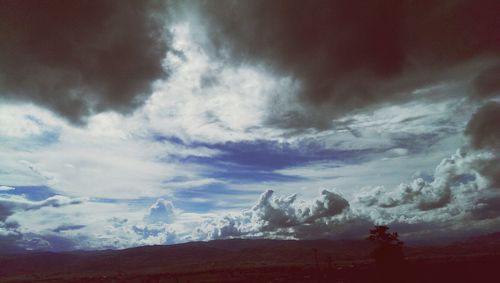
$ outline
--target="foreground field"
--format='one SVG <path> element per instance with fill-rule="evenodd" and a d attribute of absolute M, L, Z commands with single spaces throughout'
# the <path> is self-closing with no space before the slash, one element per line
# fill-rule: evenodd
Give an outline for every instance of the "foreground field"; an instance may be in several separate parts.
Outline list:
<path fill-rule="evenodd" d="M 410 259 L 399 269 L 381 273 L 373 264 L 357 262 L 346 265 L 329 268 L 325 267 L 316 268 L 311 266 L 276 266 L 237 268 L 225 269 L 224 268 L 201 271 L 170 273 L 128 274 L 111 272 L 99 275 L 91 275 L 55 274 L 47 277 L 34 275 L 6 278 L 0 282 L 64 282 L 68 283 L 93 282 L 129 282 L 146 283 L 173 282 L 177 283 L 196 282 L 218 282 L 222 283 L 251 282 L 341 282 L 455 282 L 498 282 L 497 274 L 500 263 L 500 255 L 495 256 L 481 256 L 429 259 Z"/>
<path fill-rule="evenodd" d="M 0 282 L 155 282 L 222 282 L 376 282 L 498 282 L 497 274 L 500 263 L 500 236 L 497 234 L 447 246 L 409 248 L 405 250 L 407 258 L 400 266 L 393 266 L 383 269 L 376 266 L 368 256 L 372 246 L 365 241 L 330 241 L 326 240 L 306 241 L 230 240 L 196 243 L 168 246 L 156 246 L 114 251 L 75 252 L 61 253 L 35 253 L 0 256 Z"/>

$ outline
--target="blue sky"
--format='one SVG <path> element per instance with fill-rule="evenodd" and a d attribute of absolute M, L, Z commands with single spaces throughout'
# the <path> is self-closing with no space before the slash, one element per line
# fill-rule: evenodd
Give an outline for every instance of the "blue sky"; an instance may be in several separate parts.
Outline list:
<path fill-rule="evenodd" d="M 293 239 L 359 237 L 374 224 L 394 225 L 408 239 L 450 236 L 457 237 L 493 231 L 499 225 L 497 175 L 498 148 L 494 114 L 498 106 L 498 89 L 478 95 L 475 83 L 499 63 L 499 58 L 482 54 L 434 66 L 428 58 L 417 59 L 415 65 L 407 66 L 409 58 L 419 58 L 415 50 L 406 50 L 408 58 L 399 67 L 403 70 L 394 75 L 392 67 L 378 61 L 378 52 L 356 46 L 353 52 L 365 61 L 358 63 L 303 46 L 306 55 L 273 42 L 256 47 L 245 35 L 212 33 L 210 28 L 224 27 L 227 14 L 215 14 L 207 18 L 190 4 L 178 5 L 176 19 L 160 18 L 163 28 L 160 38 L 138 40 L 143 44 L 156 44 L 159 39 L 169 38 L 168 45 L 158 54 L 134 54 L 145 60 L 144 66 L 130 58 L 130 81 L 104 74 L 97 78 L 80 70 L 79 76 L 74 76 L 74 66 L 65 66 L 66 61 L 51 65 L 52 75 L 68 79 L 68 85 L 77 84 L 75 89 L 55 79 L 54 93 L 33 93 L 31 86 L 41 82 L 53 83 L 50 76 L 29 82 L 14 97 L 10 93 L 19 89 L 0 88 L 0 247 L 8 251 L 125 248 L 134 246 L 239 237 Z M 224 45 L 220 50 L 214 47 L 211 36 L 224 36 Z M 321 46 L 342 54 L 326 35 Z M 149 64 L 158 68 L 139 76 L 135 71 Z M 357 32 L 353 37 L 366 36 L 355 23 L 343 23 Z M 277 30 L 281 32 L 280 21 L 288 21 L 278 9 L 276 19 Z M 297 43 L 293 34 L 280 37 L 283 43 Z M 128 88 L 147 89 L 143 96 L 128 92 Z M 249 35 L 261 22 L 247 25 Z M 35 61 L 29 66 L 46 70 Z M 123 93 L 107 93 L 111 89 L 120 89 Z M 151 88 L 141 88 L 146 79 Z M 253 21 L 242 13 L 242 21 Z M 0 67 L 0 72 L 11 75 Z"/>

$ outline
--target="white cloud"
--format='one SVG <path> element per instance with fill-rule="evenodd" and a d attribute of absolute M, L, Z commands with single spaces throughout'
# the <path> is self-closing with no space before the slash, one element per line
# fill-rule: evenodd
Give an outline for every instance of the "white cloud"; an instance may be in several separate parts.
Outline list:
<path fill-rule="evenodd" d="M 197 178 L 200 167 L 183 164 L 170 159 L 173 157 L 184 158 L 188 156 L 211 156 L 218 152 L 204 147 L 190 147 L 167 142 L 155 142 L 148 132 L 141 131 L 129 126 L 130 120 L 117 114 L 105 113 L 91 118 L 87 127 L 75 128 L 62 122 L 56 127 L 46 126 L 50 124 L 56 124 L 57 118 L 46 115 L 43 111 L 36 111 L 37 108 L 30 107 L 30 118 L 19 117 L 19 123 L 12 126 L 23 127 L 23 121 L 29 119 L 37 121 L 41 131 L 22 137 L 0 136 L 8 142 L 0 144 L 0 157 L 2 161 L 2 169 L 0 175 L 4 183 L 15 185 L 47 185 L 59 191 L 70 195 L 92 197 L 130 198 L 134 197 L 166 195 L 170 194 L 172 189 L 185 185 L 189 182 L 200 182 L 204 178 Z M 181 177 L 186 184 L 178 183 L 169 184 L 168 180 Z M 45 142 L 47 132 L 53 133 L 55 137 Z M 3 107 L 14 111 L 18 106 Z"/>
<path fill-rule="evenodd" d="M 381 186 L 364 188 L 350 203 L 354 213 L 367 217 L 374 223 L 391 225 L 402 232 L 408 237 L 428 237 L 451 236 L 459 237 L 464 234 L 474 231 L 481 233 L 491 232 L 494 227 L 491 222 L 499 219 L 500 212 L 494 207 L 499 194 L 489 185 L 488 180 L 478 170 L 478 164 L 489 162 L 491 156 L 482 152 L 472 151 L 462 148 L 449 157 L 442 160 L 436 168 L 431 180 L 425 180 L 418 178 L 409 183 L 404 183 L 392 189 Z M 449 235 L 441 234 L 447 231 Z M 450 229 L 454 231 L 451 235 Z"/>
<path fill-rule="evenodd" d="M 5 104 L 0 101 L 0 140 L 6 141 L 8 139 L 14 139 L 18 141 L 22 139 L 36 138 L 42 135 L 48 131 L 53 131 L 61 127 L 63 123 L 56 118 L 48 111 L 30 104 Z"/>
<path fill-rule="evenodd" d="M 0 186 L 0 191 L 8 191 L 15 190 L 15 188 L 7 186 Z"/>
<path fill-rule="evenodd" d="M 195 237 L 203 239 L 213 239 L 233 237 L 257 237 L 265 235 L 272 237 L 289 237 L 293 238 L 296 236 L 294 232 L 297 227 L 304 226 L 311 226 L 320 225 L 332 219 L 341 214 L 349 207 L 349 203 L 338 194 L 325 190 L 321 192 L 320 197 L 311 202 L 301 201 L 297 201 L 297 195 L 291 195 L 283 197 L 275 197 L 273 190 L 267 190 L 260 197 L 258 202 L 249 210 L 244 211 L 238 214 L 230 214 L 204 222 L 201 227 L 197 229 Z"/>
<path fill-rule="evenodd" d="M 197 46 L 188 24 L 182 24 L 174 28 L 175 39 L 174 46 L 178 46 L 184 55 L 181 59 L 176 53 L 168 53 L 166 60 L 169 66 L 175 66 L 175 72 L 168 81 L 160 85 L 141 111 L 141 113 L 154 131 L 179 137 L 186 141 L 219 142 L 246 140 L 252 140 L 265 135 L 269 138 L 277 137 L 280 131 L 265 128 L 263 124 L 271 95 L 277 88 L 282 87 L 288 83 L 287 79 L 276 78 L 265 72 L 262 68 L 246 66 L 230 67 L 221 62 L 214 61 Z M 203 81 L 208 79 L 212 82 L 208 85 Z"/>

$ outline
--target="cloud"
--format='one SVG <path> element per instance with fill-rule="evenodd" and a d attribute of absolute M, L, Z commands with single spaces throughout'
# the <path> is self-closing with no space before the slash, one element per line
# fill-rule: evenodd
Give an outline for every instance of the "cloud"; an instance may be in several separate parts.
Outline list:
<path fill-rule="evenodd" d="M 275 197 L 273 190 L 266 190 L 260 197 L 257 203 L 249 210 L 244 211 L 239 214 L 233 215 L 229 214 L 203 223 L 201 228 L 197 229 L 197 236 L 206 239 L 214 239 L 236 237 L 261 237 L 265 235 L 269 237 L 294 237 L 297 227 L 319 225 L 341 214 L 349 208 L 349 203 L 338 194 L 325 190 L 323 190 L 318 198 L 311 202 L 297 201 L 297 195 L 292 195 L 279 197 Z"/>
<path fill-rule="evenodd" d="M 25 1 L 19 2 L 3 1 L 0 10 L 0 35 L 2 42 L 0 49 L 0 97 L 31 102 L 45 106 L 75 123 L 82 123 L 89 115 L 107 110 L 126 112 L 140 105 L 149 94 L 153 81 L 166 77 L 166 70 L 162 66 L 162 60 L 167 52 L 171 36 L 165 26 L 166 6 L 158 1 L 138 1 L 126 2 L 113 0 L 71 1 L 58 0 L 54 1 Z"/>
<path fill-rule="evenodd" d="M 388 190 L 382 187 L 377 187 L 372 189 L 367 193 L 359 193 L 357 201 L 367 207 L 376 206 L 383 208 L 392 208 L 400 206 L 409 206 L 404 209 L 409 210 L 416 209 L 422 211 L 432 210 L 445 207 L 451 203 L 456 196 L 457 190 L 465 190 L 467 188 L 471 190 L 475 189 L 479 186 L 484 187 L 478 183 L 478 174 L 473 168 L 474 164 L 482 157 L 472 154 L 467 154 L 459 149 L 455 154 L 448 158 L 443 159 L 436 168 L 431 181 L 426 181 L 421 178 L 417 178 L 408 184 L 400 184 L 396 190 Z"/>
<path fill-rule="evenodd" d="M 161 38 L 135 44 L 162 44 L 164 54 L 151 54 L 173 69 L 121 82 L 128 88 L 142 84 L 147 95 L 149 83 L 169 73 L 169 79 L 157 84 L 154 92 L 142 107 L 129 116 L 109 112 L 93 114 L 111 109 L 123 112 L 139 104 L 145 97 L 127 91 L 118 97 L 113 94 L 116 76 L 94 78 L 84 72 L 76 83 L 71 77 L 81 71 L 57 63 L 38 82 L 26 77 L 16 88 L 40 91 L 39 86 L 54 88 L 54 95 L 35 96 L 31 91 L 16 97 L 49 107 L 75 122 L 87 119 L 85 127 L 75 127 L 34 105 L 3 105 L 0 109 L 0 177 L 4 184 L 19 185 L 45 184 L 66 195 L 94 197 L 93 202 L 77 206 L 19 200 L 30 205 L 15 205 L 5 210 L 5 222 L 0 222 L 0 234 L 22 241 L 24 246 L 48 248 L 63 237 L 82 249 L 113 248 L 235 237 L 308 238 L 361 237 L 373 223 L 387 223 L 407 232 L 456 229 L 458 235 L 476 220 L 482 223 L 498 218 L 496 192 L 490 189 L 500 184 L 495 148 L 498 132 L 493 124 L 498 106 L 481 108 L 468 125 L 471 145 L 438 162 L 459 145 L 460 133 L 470 110 L 482 102 L 468 103 L 466 96 L 482 99 L 496 95 L 496 58 L 481 60 L 493 48 L 475 37 L 489 37 L 487 28 L 483 34 L 465 31 L 463 35 L 447 31 L 457 26 L 453 13 L 486 11 L 491 2 L 465 9 L 460 2 L 431 5 L 403 2 L 387 9 L 388 29 L 384 29 L 378 14 L 387 3 L 356 4 L 287 2 L 288 13 L 277 7 L 279 2 L 238 1 L 226 6 L 236 8 L 229 13 L 224 2 L 198 2 L 205 9 L 199 23 L 207 22 L 211 44 L 220 44 L 218 57 L 211 57 L 199 32 L 200 25 L 177 23 Z M 293 179 L 258 179 L 270 164 L 281 164 L 274 175 L 298 176 Z M 422 168 L 431 168 L 439 163 L 435 172 L 409 182 L 406 178 Z M 383 184 L 387 187 L 375 187 L 357 198 L 355 190 L 367 184 Z M 34 53 L 33 74 L 39 74 L 45 59 Z M 306 159 L 295 164 L 293 160 L 309 153 L 321 156 L 321 163 Z M 315 199 L 311 188 L 334 187 L 343 190 L 338 193 L 325 190 Z M 144 6 L 143 1 L 114 9 L 118 19 L 132 6 Z M 252 208 L 247 201 L 271 186 L 278 192 L 266 191 Z M 474 29 L 494 18 L 487 15 L 466 27 Z M 149 208 L 139 207 L 143 197 L 158 201 Z M 6 89 L 3 80 L 15 77 L 15 72 L 4 77 L 0 65 L 0 90 Z M 60 93 L 75 89 L 83 95 L 65 96 Z M 395 25 L 401 12 L 408 22 Z M 329 5 L 340 7 L 331 13 L 340 16 L 330 18 Z M 246 166 L 258 158 L 257 171 Z M 147 29 L 163 30 L 157 21 Z M 362 111 L 374 105 L 384 105 L 375 111 Z M 117 35 L 117 45 L 126 36 L 125 32 Z M 255 156 L 252 146 L 266 153 Z M 75 99 L 81 106 L 65 107 Z M 389 36 L 388 40 L 373 39 L 381 34 Z M 422 26 L 416 25 L 420 18 L 429 19 Z M 111 5 L 116 2 L 99 2 L 96 6 Z M 96 40 L 106 38 L 109 32 L 104 31 Z M 125 69 L 138 61 L 125 61 Z M 213 160 L 221 160 L 219 168 L 214 168 Z M 50 79 L 62 73 L 65 80 Z M 226 24 L 235 14 L 236 24 Z M 268 141 L 273 147 L 262 148 Z M 330 119 L 337 119 L 331 129 Z"/>
<path fill-rule="evenodd" d="M 15 190 L 15 188 L 7 186 L 0 186 L 0 191 L 8 191 Z"/>
<path fill-rule="evenodd" d="M 167 139 L 152 140 L 149 132 L 135 134 L 126 127 L 133 122 L 115 114 L 103 114 L 93 117 L 86 128 L 62 127 L 58 140 L 45 147 L 37 146 L 5 155 L 16 163 L 27 166 L 30 172 L 47 177 L 52 176 L 58 190 L 69 194 L 111 198 L 107 204 L 87 203 L 83 206 L 62 206 L 57 209 L 47 209 L 39 217 L 36 209 L 17 209 L 0 230 L 18 244 L 22 241 L 25 248 L 30 246 L 51 249 L 62 237 L 75 244 L 71 247 L 84 249 L 123 248 L 140 245 L 177 243 L 189 240 L 201 240 L 240 237 L 296 238 L 300 239 L 358 237 L 364 236 L 368 228 L 375 223 L 383 223 L 397 227 L 409 237 L 414 237 L 416 226 L 428 232 L 452 228 L 459 236 L 473 218 L 478 222 L 495 221 L 497 213 L 486 178 L 478 166 L 493 156 L 489 148 L 478 150 L 466 147 L 439 163 L 434 173 L 420 180 L 396 185 L 416 170 L 435 165 L 451 147 L 456 148 L 457 141 L 441 144 L 438 156 L 432 148 L 433 134 L 454 127 L 439 121 L 443 116 L 430 117 L 435 113 L 445 113 L 453 104 L 427 106 L 418 104 L 409 108 L 391 107 L 385 111 L 352 117 L 357 122 L 350 125 L 365 138 L 375 137 L 377 132 L 370 133 L 370 128 L 382 129 L 388 138 L 375 140 L 384 155 L 355 167 L 328 162 L 318 166 L 307 167 L 316 175 L 309 175 L 287 168 L 291 175 L 305 176 L 313 181 L 309 182 L 235 184 L 230 186 L 249 192 L 243 198 L 230 194 L 213 194 L 215 186 L 208 191 L 217 202 L 216 207 L 204 208 L 203 213 L 176 211 L 169 201 L 169 191 L 162 185 L 194 180 L 199 173 L 192 170 L 159 171 L 147 165 L 176 154 L 184 158 L 195 156 L 213 156 L 219 154 L 220 148 L 208 144 L 208 153 L 203 145 Z M 375 203 L 370 205 L 357 201 L 352 195 L 362 182 L 373 184 L 387 181 L 386 175 L 393 175 L 395 185 L 380 189 L 380 194 L 374 196 Z M 302 139 L 293 140 L 297 150 L 339 146 L 337 141 L 322 140 L 322 135 L 335 137 L 337 133 L 333 131 L 319 135 L 319 141 L 307 135 Z M 246 207 L 252 193 L 272 185 L 284 195 L 300 191 L 300 195 L 278 196 L 273 191 L 266 191 L 254 206 L 243 212 L 221 212 L 222 209 L 232 209 Z M 334 178 L 351 178 L 351 183 L 341 185 L 342 194 L 324 191 L 314 199 L 306 188 L 331 186 Z M 147 193 L 155 199 L 161 194 L 166 200 L 159 200 L 149 209 L 128 205 L 126 198 L 135 198 Z M 36 140 L 38 134 L 46 131 L 44 124 L 51 125 L 50 120 L 38 119 L 40 113 L 34 111 L 32 116 L 40 121 L 41 129 L 27 132 L 25 138 Z M 382 160 L 388 149 L 408 148 L 408 154 Z M 62 224 L 85 227 L 55 232 Z M 417 160 L 411 153 L 420 150 L 426 165 Z M 139 178 L 153 174 L 153 181 L 135 183 Z M 186 171 L 190 178 L 174 178 L 178 171 Z M 183 200 L 177 198 L 179 208 L 187 209 Z M 415 139 L 426 140 L 415 149 Z M 464 117 L 459 117 L 457 124 L 465 124 Z M 94 182 L 95 173 L 104 177 Z M 100 205 L 110 207 L 103 210 L 97 209 Z M 113 217 L 120 217 L 115 221 L 105 221 Z M 409 116 L 399 113 L 411 111 Z M 391 139 L 395 134 L 398 139 Z M 193 183 L 187 187 L 197 186 Z"/>
<path fill-rule="evenodd" d="M 411 237 L 416 237 L 424 235 L 428 237 L 436 237 L 452 228 L 455 236 L 465 235 L 474 231 L 478 233 L 490 232 L 494 230 L 500 218 L 499 210 L 497 206 L 499 198 L 498 187 L 499 187 L 498 144 L 496 116 L 498 104 L 494 102 L 490 102 L 479 108 L 470 120 L 464 132 L 469 138 L 469 143 L 465 144 L 454 154 L 448 158 L 443 159 L 436 168 L 432 176 L 428 176 L 426 181 L 419 177 L 408 184 L 402 184 L 395 189 L 387 189 L 383 187 L 370 188 L 358 194 L 351 206 L 356 214 L 369 217 L 373 222 L 388 224 L 398 228 Z"/>
<path fill-rule="evenodd" d="M 466 126 L 465 133 L 470 139 L 471 146 L 475 149 L 500 150 L 500 103 L 491 101 L 487 103 L 479 109 L 476 112 Z"/>
<path fill-rule="evenodd" d="M 281 191 L 295 192 L 314 182 L 316 187 L 333 183 L 335 178 L 347 178 L 349 173 L 355 176 L 350 184 L 341 186 L 343 190 L 342 199 L 351 199 L 349 213 L 342 213 L 332 219 L 328 217 L 309 225 L 303 225 L 295 218 L 289 216 L 295 205 L 286 208 L 287 203 L 297 203 L 296 196 L 283 197 L 279 210 L 265 204 L 274 202 L 273 193 L 269 192 L 263 194 L 256 207 L 260 207 L 260 217 L 252 218 L 252 211 L 247 211 L 237 214 L 227 214 L 203 224 L 199 231 L 200 235 L 194 239 L 212 239 L 222 237 L 264 237 L 301 238 L 362 236 L 372 223 L 384 223 L 403 227 L 406 232 L 417 224 L 430 230 L 468 222 L 456 218 L 457 211 L 465 211 L 461 217 L 470 217 L 470 207 L 474 206 L 478 198 L 484 196 L 481 190 L 488 188 L 482 175 L 476 171 L 475 164 L 488 158 L 488 154 L 473 152 L 462 149 L 441 161 L 443 154 L 443 145 L 447 153 L 450 146 L 456 148 L 457 142 L 441 144 L 434 150 L 434 131 L 430 132 L 428 127 L 424 127 L 419 120 L 411 120 L 405 123 L 417 123 L 411 127 L 400 127 L 401 116 L 391 114 L 400 110 L 398 107 L 385 115 L 388 121 L 380 122 L 381 118 L 374 119 L 370 116 L 358 118 L 360 126 L 376 124 L 377 128 L 387 128 L 402 140 L 391 141 L 421 153 L 419 157 L 412 156 L 384 158 L 387 152 L 373 160 L 368 166 L 371 171 L 361 170 L 363 166 L 353 167 L 340 167 L 330 164 L 307 164 L 306 168 L 313 171 L 310 179 L 315 180 L 299 184 L 277 184 Z M 376 196 L 371 196 L 372 204 L 361 203 L 352 195 L 361 182 L 372 183 L 387 182 L 385 174 L 397 181 L 395 187 L 379 188 Z M 438 164 L 434 173 L 397 186 L 401 179 L 405 179 L 418 169 L 422 169 L 422 159 L 426 166 Z M 454 223 L 441 223 L 443 217 L 439 214 L 451 216 L 455 214 Z M 287 174 L 304 176 L 304 172 L 290 168 L 284 170 Z M 438 128 L 443 127 L 443 132 L 450 131 L 449 123 L 430 125 Z M 260 225 L 252 225 L 252 219 L 267 219 Z M 439 112 L 432 108 L 428 111 L 432 114 Z M 454 129 L 451 133 L 458 136 L 458 129 Z M 422 144 L 415 148 L 417 138 Z M 402 172 L 409 175 L 398 176 Z"/>
<path fill-rule="evenodd" d="M 154 226 L 140 225 L 131 226 L 134 233 L 140 237 L 140 240 L 132 244 L 135 245 L 141 243 L 146 245 L 165 244 L 172 244 L 177 242 L 177 235 L 175 230 L 168 226 Z"/>
<path fill-rule="evenodd" d="M 500 95 L 500 83 L 498 79 L 500 76 L 500 65 L 496 65 L 483 71 L 476 77 L 474 82 L 476 90 L 474 94 L 477 98 L 484 98 L 496 96 Z"/>
<path fill-rule="evenodd" d="M 56 233 L 67 231 L 76 230 L 81 229 L 85 227 L 85 225 L 74 225 L 68 224 L 70 225 L 61 225 L 52 230 Z"/>
<path fill-rule="evenodd" d="M 5 221 L 7 217 L 13 214 L 17 211 L 37 210 L 44 207 L 60 207 L 69 205 L 80 204 L 85 201 L 82 199 L 74 199 L 59 195 L 53 196 L 41 201 L 32 201 L 28 200 L 22 196 L 12 195 L 0 195 L 0 221 Z"/>
<path fill-rule="evenodd" d="M 109 218 L 110 214 L 100 214 L 94 220 L 84 219 L 82 222 L 74 221 L 81 224 L 63 226 L 64 236 L 75 243 L 74 248 L 79 249 L 114 249 L 127 248 L 145 245 L 160 245 L 177 243 L 181 241 L 177 234 L 185 234 L 186 230 L 182 228 L 174 222 L 174 218 L 172 214 L 164 213 L 163 208 L 173 205 L 170 202 L 160 199 L 150 208 L 142 219 L 137 217 L 136 213 L 121 213 L 114 207 L 111 215 L 116 215 Z M 53 232 L 56 230 L 61 230 L 61 226 L 58 226 Z"/>
<path fill-rule="evenodd" d="M 415 90 L 439 83 L 474 77 L 499 59 L 498 34 L 490 27 L 499 25 L 497 14 L 500 8 L 498 1 L 428 1 L 424 3 L 412 1 L 394 2 L 381 1 L 359 2 L 333 1 L 308 2 L 300 1 L 192 1 L 190 9 L 199 11 L 194 17 L 207 34 L 204 42 L 217 56 L 237 65 L 263 65 L 279 77 L 290 77 L 295 83 L 294 87 L 284 91 L 282 104 L 272 104 L 268 124 L 289 128 L 329 128 L 331 119 L 372 106 L 416 98 L 409 93 Z M 290 98 L 294 90 L 298 90 L 298 98 Z M 479 85 L 489 87 L 480 80 Z M 469 66 L 472 61 L 480 62 Z M 492 60 L 483 61 L 486 56 Z"/>
<path fill-rule="evenodd" d="M 32 248 L 44 248 L 48 242 L 44 240 L 34 240 L 29 244 L 28 238 L 34 235 L 31 233 L 25 233 L 18 221 L 8 218 L 11 216 L 20 212 L 38 210 L 45 207 L 52 207 L 57 208 L 84 203 L 84 199 L 75 199 L 62 196 L 59 195 L 53 196 L 41 201 L 30 201 L 23 196 L 4 194 L 0 194 L 0 249 L 3 252 L 12 252 L 22 250 L 29 246 L 31 250 Z M 65 249 L 70 248 L 67 245 Z M 61 238 L 60 240 L 65 240 Z"/>
<path fill-rule="evenodd" d="M 287 84 L 287 79 L 281 80 L 274 78 L 258 66 L 230 66 L 219 60 L 213 60 L 208 53 L 197 41 L 200 36 L 195 27 L 183 21 L 172 26 L 173 40 L 173 47 L 182 51 L 184 56 L 180 58 L 176 52 L 168 52 L 164 62 L 175 70 L 168 80 L 159 85 L 142 110 L 149 128 L 155 131 L 168 136 L 174 136 L 186 142 L 195 141 L 209 143 L 255 139 L 256 137 L 264 135 L 271 137 L 276 136 L 275 131 L 262 127 L 262 121 L 266 115 L 267 106 L 275 89 Z M 211 83 L 207 82 L 207 75 L 210 79 Z"/>
<path fill-rule="evenodd" d="M 491 187 L 500 188 L 500 115 L 500 103 L 491 101 L 487 103 L 478 109 L 466 126 L 465 133 L 469 138 L 470 145 L 472 149 L 485 151 L 490 153 L 490 157 L 479 161 L 475 164 L 478 171 L 488 179 Z"/>
<path fill-rule="evenodd" d="M 212 156 L 218 152 L 203 146 L 192 146 L 171 142 L 167 140 L 155 140 L 157 132 L 149 129 L 141 116 L 125 117 L 116 113 L 103 113 L 89 117 L 86 127 L 76 127 L 68 124 L 48 111 L 35 106 L 5 104 L 0 109 L 0 158 L 3 162 L 0 177 L 2 183 L 21 186 L 26 185 L 46 185 L 62 194 L 87 197 L 128 198 L 146 196 L 157 197 L 165 194 L 165 188 L 174 189 L 180 186 L 193 186 L 188 183 L 207 181 L 197 177 L 201 168 L 191 164 L 183 164 L 177 160 L 195 156 Z"/>
<path fill-rule="evenodd" d="M 165 200 L 160 198 L 150 207 L 148 213 L 145 217 L 144 220 L 149 223 L 170 223 L 174 221 L 175 215 L 175 211 L 172 202 Z"/>

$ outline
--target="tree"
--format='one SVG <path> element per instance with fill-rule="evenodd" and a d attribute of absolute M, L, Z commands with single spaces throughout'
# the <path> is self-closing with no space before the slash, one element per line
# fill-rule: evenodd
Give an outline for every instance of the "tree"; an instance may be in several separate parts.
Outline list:
<path fill-rule="evenodd" d="M 370 229 L 370 234 L 367 239 L 376 244 L 378 246 L 371 252 L 371 257 L 374 258 L 377 264 L 382 267 L 393 267 L 393 266 L 401 263 L 404 259 L 403 247 L 404 243 L 399 240 L 399 236 L 397 232 L 389 232 L 389 226 L 379 225 L 381 226 L 376 226 L 372 229 Z"/>

